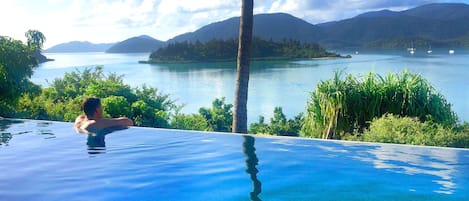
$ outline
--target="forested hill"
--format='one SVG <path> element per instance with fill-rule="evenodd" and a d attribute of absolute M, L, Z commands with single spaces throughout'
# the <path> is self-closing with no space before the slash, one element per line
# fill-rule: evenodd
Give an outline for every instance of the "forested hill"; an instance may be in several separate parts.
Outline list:
<path fill-rule="evenodd" d="M 469 46 L 467 39 L 469 35 L 469 5 L 460 3 L 442 3 L 438 4 L 430 4 L 403 11 L 397 11 L 384 10 L 365 13 L 349 19 L 314 25 L 288 14 L 283 13 L 265 14 L 254 15 L 253 35 L 266 40 L 280 41 L 284 39 L 291 39 L 303 42 L 315 42 L 324 47 L 331 48 L 377 46 L 393 46 L 401 48 L 414 40 L 424 41 L 426 47 L 430 45 L 439 46 Z M 188 41 L 193 42 L 199 41 L 204 42 L 214 39 L 232 39 L 238 37 L 239 29 L 239 16 L 207 25 L 193 32 L 183 34 L 170 39 L 168 43 Z"/>
<path fill-rule="evenodd" d="M 237 59 L 238 42 L 236 39 L 218 40 L 214 39 L 204 43 L 198 41 L 194 43 L 186 42 L 177 42 L 169 44 L 167 47 L 161 48 L 151 54 L 149 62 L 142 62 L 145 63 L 176 63 L 199 62 L 226 61 L 233 61 Z M 276 42 L 272 40 L 265 40 L 255 37 L 252 42 L 251 57 L 253 59 L 307 59 L 322 57 L 342 57 L 334 53 L 327 52 L 326 50 L 315 43 L 303 43 L 293 40 L 284 40 L 280 42 Z"/>
<path fill-rule="evenodd" d="M 260 14 L 254 15 L 253 22 L 253 35 L 267 40 L 272 39 L 275 41 L 280 41 L 284 39 L 290 39 L 297 40 L 301 42 L 314 42 L 317 40 L 319 32 L 315 26 L 303 20 L 286 13 L 274 13 L 272 14 Z M 206 42 L 215 39 L 220 39 L 224 40 L 229 39 L 236 39 L 239 35 L 239 17 L 235 17 L 223 21 L 210 24 L 203 27 L 193 32 L 183 34 L 175 37 L 166 42 L 170 43 L 187 41 L 190 42 L 197 42 L 195 41 Z"/>
<path fill-rule="evenodd" d="M 285 13 L 260 14 L 254 15 L 253 35 L 266 40 L 281 41 L 285 39 L 290 39 L 305 43 L 315 42 L 327 48 L 362 47 L 385 48 L 404 48 L 412 42 L 417 47 L 455 47 L 462 46 L 469 47 L 469 5 L 462 3 L 438 3 L 436 4 L 429 4 L 403 11 L 393 11 L 387 10 L 375 11 L 361 14 L 353 18 L 313 25 L 301 19 Z M 237 39 L 239 31 L 239 17 L 234 17 L 226 20 L 209 24 L 195 31 L 179 35 L 165 42 L 144 35 L 127 39 L 112 46 L 105 52 L 116 53 L 147 52 L 152 52 L 168 44 L 187 41 L 191 43 L 198 41 L 203 43 L 214 39 L 219 40 Z"/>
<path fill-rule="evenodd" d="M 425 46 L 431 45 L 438 46 L 469 46 L 469 43 L 464 42 L 469 35 L 469 5 L 465 4 L 451 3 L 444 3 L 440 4 L 430 4 L 403 11 L 397 12 L 386 10 L 365 13 L 349 19 L 317 25 L 321 32 L 321 37 L 318 42 L 329 47 L 333 46 L 337 47 L 350 46 L 390 46 L 401 47 L 405 45 L 409 45 L 411 40 L 416 40 L 425 41 Z"/>
<path fill-rule="evenodd" d="M 164 46 L 165 43 L 163 42 L 146 35 L 142 35 L 142 36 L 133 37 L 123 41 L 115 44 L 105 51 L 108 53 L 129 53 L 148 52 L 152 52 L 163 46 Z"/>

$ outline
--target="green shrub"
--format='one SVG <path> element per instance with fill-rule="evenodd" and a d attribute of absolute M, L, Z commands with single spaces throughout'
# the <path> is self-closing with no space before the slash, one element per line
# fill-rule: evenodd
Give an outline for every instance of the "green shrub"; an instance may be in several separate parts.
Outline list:
<path fill-rule="evenodd" d="M 171 127 L 177 129 L 192 130 L 207 131 L 209 127 L 206 119 L 200 114 L 188 114 L 190 115 L 182 114 L 177 114 L 172 118 L 171 123 Z"/>
<path fill-rule="evenodd" d="M 369 121 L 388 113 L 401 116 L 416 117 L 421 121 L 431 120 L 446 127 L 452 127 L 456 125 L 457 118 L 450 105 L 441 94 L 436 91 L 421 75 L 410 73 L 407 71 L 395 74 L 389 74 L 385 77 L 378 76 L 372 72 L 362 79 L 349 75 L 342 80 L 343 71 L 339 72 L 336 71 L 333 79 L 320 82 L 315 91 L 311 93 L 311 97 L 307 104 L 307 112 L 302 130 L 302 136 L 325 138 L 332 138 L 339 139 L 346 133 L 352 133 L 356 130 L 361 131 L 369 127 Z"/>
<path fill-rule="evenodd" d="M 23 95 L 18 101 L 14 109 L 16 113 L 14 117 L 38 119 L 66 121 L 73 121 L 79 115 L 83 113 L 81 110 L 81 103 L 87 97 L 95 97 L 102 98 L 102 101 L 105 117 L 113 117 L 126 116 L 134 120 L 136 124 L 140 126 L 159 127 L 169 127 L 169 120 L 173 111 L 177 107 L 167 94 L 158 93 L 158 89 L 144 86 L 133 88 L 123 83 L 122 77 L 115 74 L 104 75 L 101 65 L 94 68 L 95 69 L 86 68 L 82 71 L 76 70 L 75 72 L 65 73 L 64 77 L 55 79 L 51 84 L 51 87 L 41 89 L 36 93 L 28 93 Z"/>
<path fill-rule="evenodd" d="M 418 118 L 404 117 L 401 118 L 390 114 L 373 120 L 370 125 L 369 129 L 367 129 L 361 134 L 356 132 L 357 137 L 348 139 L 361 140 L 371 142 L 396 143 L 403 144 L 452 147 L 462 147 L 469 148 L 469 126 L 465 125 L 454 128 L 447 128 L 441 125 L 431 121 L 421 122 Z"/>
<path fill-rule="evenodd" d="M 108 97 L 103 98 L 101 102 L 102 102 L 103 111 L 105 117 L 110 117 L 114 118 L 123 116 L 128 117 L 132 115 L 130 108 L 130 105 L 126 98 L 122 96 L 106 96 Z"/>
<path fill-rule="evenodd" d="M 208 125 L 207 131 L 230 132 L 231 132 L 232 122 L 233 117 L 232 110 L 231 110 L 233 106 L 234 105 L 225 103 L 225 99 L 224 97 L 220 99 L 215 99 L 212 103 L 212 108 L 207 108 L 203 107 L 199 109 L 199 114 L 203 116 L 206 120 Z"/>
<path fill-rule="evenodd" d="M 276 107 L 274 110 L 274 116 L 270 120 L 270 124 L 264 123 L 264 117 L 262 116 L 259 117 L 259 121 L 250 125 L 249 133 L 264 134 L 283 136 L 298 136 L 300 131 L 303 118 L 303 114 L 301 113 L 292 119 L 287 120 L 283 112 L 281 107 Z"/>

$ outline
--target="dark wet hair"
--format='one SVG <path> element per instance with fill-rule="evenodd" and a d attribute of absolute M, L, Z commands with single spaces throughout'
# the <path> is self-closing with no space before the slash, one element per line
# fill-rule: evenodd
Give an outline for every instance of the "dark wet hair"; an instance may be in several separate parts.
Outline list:
<path fill-rule="evenodd" d="M 101 102 L 99 98 L 87 98 L 82 104 L 82 108 L 84 112 L 87 117 L 92 117 L 97 109 L 97 108 L 101 106 Z"/>

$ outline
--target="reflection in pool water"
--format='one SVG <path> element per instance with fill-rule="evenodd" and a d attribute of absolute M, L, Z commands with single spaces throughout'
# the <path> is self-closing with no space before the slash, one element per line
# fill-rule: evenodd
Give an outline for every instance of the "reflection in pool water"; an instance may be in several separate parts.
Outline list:
<path fill-rule="evenodd" d="M 253 188 L 251 193 L 250 194 L 250 199 L 254 201 L 258 201 L 260 200 L 259 195 L 261 192 L 261 183 L 257 177 L 258 169 L 255 167 L 257 166 L 259 161 L 256 155 L 255 150 L 254 143 L 255 145 L 255 138 L 251 136 L 243 136 L 244 141 L 243 142 L 243 152 L 246 157 L 246 164 L 247 168 L 246 171 L 249 175 L 252 182 Z"/>
<path fill-rule="evenodd" d="M 115 127 L 112 127 L 96 130 L 95 131 L 77 130 L 80 133 L 86 134 L 87 135 L 87 139 L 88 153 L 91 154 L 98 154 L 105 153 L 106 148 L 105 150 L 106 145 L 105 140 L 105 136 L 115 131 L 117 131 L 127 129 L 127 127 L 117 126 L 113 126 Z"/>
<path fill-rule="evenodd" d="M 0 120 L 0 134 L 11 136 L 3 139 L 0 149 L 0 182 L 0 194 L 2 200 L 201 200 L 382 200 L 469 200 L 469 150 L 368 143 L 358 143 L 291 138 L 271 138 L 240 135 L 131 127 L 127 129 L 85 136 L 76 133 L 71 123 L 24 120 Z M 88 153 L 83 153 L 86 146 Z"/>
<path fill-rule="evenodd" d="M 436 148 L 432 148 L 422 149 L 418 147 L 409 146 L 391 145 L 384 144 L 370 150 L 367 152 L 375 157 L 369 157 L 361 156 L 358 154 L 352 154 L 355 158 L 367 162 L 371 162 L 375 168 L 408 175 L 414 175 L 423 174 L 436 177 L 431 181 L 437 183 L 440 188 L 432 190 L 437 193 L 450 194 L 455 192 L 456 185 L 454 182 L 454 176 L 459 175 L 454 166 L 468 165 L 463 162 L 459 162 L 458 159 L 457 153 L 450 149 Z"/>

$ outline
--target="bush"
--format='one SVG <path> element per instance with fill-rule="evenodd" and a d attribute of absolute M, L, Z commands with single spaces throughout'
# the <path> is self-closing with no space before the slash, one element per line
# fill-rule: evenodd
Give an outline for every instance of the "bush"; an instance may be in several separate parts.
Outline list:
<path fill-rule="evenodd" d="M 365 130 L 363 134 L 357 133 L 358 138 L 354 138 L 355 140 L 359 139 L 360 140 L 371 142 L 396 143 L 403 144 L 422 145 L 433 146 L 456 147 L 469 148 L 469 126 L 465 125 L 453 128 L 446 128 L 441 125 L 431 121 L 421 122 L 418 118 L 404 117 L 400 118 L 397 116 L 389 114 L 373 120 L 370 125 L 370 128 Z"/>
<path fill-rule="evenodd" d="M 206 119 L 208 126 L 206 130 L 209 131 L 227 132 L 231 132 L 232 123 L 233 115 L 231 110 L 233 106 L 234 105 L 225 103 L 225 99 L 224 97 L 220 99 L 215 99 L 212 103 L 212 108 L 207 108 L 203 107 L 199 109 L 199 114 L 203 116 Z"/>
<path fill-rule="evenodd" d="M 249 133 L 262 134 L 266 134 L 282 136 L 298 136 L 300 131 L 303 119 L 303 114 L 301 113 L 292 119 L 287 120 L 285 115 L 284 115 L 281 107 L 276 107 L 274 110 L 274 116 L 270 120 L 270 124 L 264 123 L 264 117 L 260 115 L 258 123 L 254 123 L 250 125 Z"/>
<path fill-rule="evenodd" d="M 14 117 L 38 119 L 66 121 L 73 121 L 78 115 L 82 114 L 81 108 L 81 104 L 84 99 L 91 96 L 101 98 L 105 117 L 113 117 L 126 116 L 134 120 L 138 126 L 161 127 L 169 127 L 169 120 L 172 112 L 177 107 L 168 95 L 158 93 L 158 89 L 144 86 L 140 88 L 133 88 L 123 83 L 122 77 L 115 74 L 104 75 L 101 65 L 94 68 L 95 69 L 86 68 L 82 71 L 77 70 L 71 73 L 65 73 L 64 77 L 56 79 L 52 82 L 51 87 L 44 88 L 36 93 L 28 93 L 22 96 L 17 103 L 14 109 L 16 113 Z"/>
<path fill-rule="evenodd" d="M 220 99 L 215 99 L 212 103 L 212 108 L 207 108 L 203 107 L 199 109 L 199 113 L 187 115 L 183 114 L 176 114 L 172 119 L 171 124 L 172 128 L 191 130 L 213 131 L 222 132 L 231 132 L 232 120 L 233 117 L 231 109 L 234 105 L 225 103 L 225 99 L 224 97 Z"/>
<path fill-rule="evenodd" d="M 38 62 L 34 57 L 32 48 L 24 44 L 19 40 L 15 40 L 9 37 L 4 36 L 0 36 L 0 116 L 9 117 L 14 117 L 16 112 L 14 110 L 13 106 L 22 94 L 30 91 L 39 90 L 39 87 L 33 84 L 29 79 L 33 73 L 33 69 L 37 66 Z"/>
<path fill-rule="evenodd" d="M 192 130 L 207 131 L 209 127 L 206 119 L 200 114 L 192 114 L 188 115 L 184 114 L 177 114 L 172 118 L 171 123 L 171 127 L 177 129 Z"/>
<path fill-rule="evenodd" d="M 349 74 L 346 78 L 342 79 L 342 72 L 336 72 L 333 79 L 320 82 L 315 91 L 311 93 L 311 97 L 307 104 L 307 112 L 302 130 L 302 135 L 310 137 L 314 137 L 331 139 L 332 138 L 339 139 L 346 133 L 353 133 L 355 130 L 362 131 L 368 127 L 370 121 L 383 115 L 388 113 L 406 117 L 416 117 L 422 122 L 431 120 L 446 127 L 455 127 L 457 120 L 457 116 L 451 109 L 451 105 L 446 101 L 444 97 L 433 88 L 428 81 L 418 74 L 413 74 L 406 71 L 396 74 L 388 74 L 385 78 L 371 72 L 361 80 Z"/>
<path fill-rule="evenodd" d="M 113 118 L 125 116 L 124 117 L 132 116 L 132 113 L 130 109 L 130 105 L 126 98 L 122 96 L 109 96 L 102 99 L 102 104 L 105 118 L 106 117 L 111 117 Z"/>

